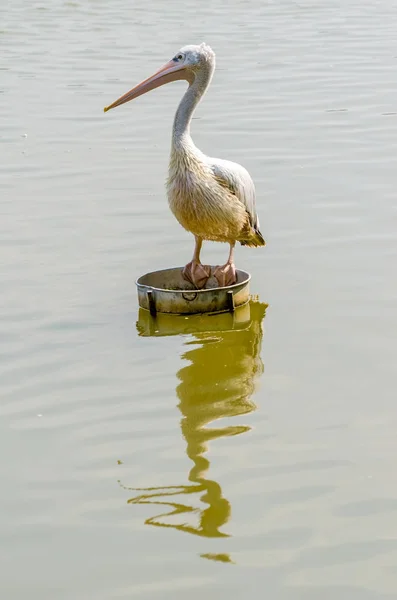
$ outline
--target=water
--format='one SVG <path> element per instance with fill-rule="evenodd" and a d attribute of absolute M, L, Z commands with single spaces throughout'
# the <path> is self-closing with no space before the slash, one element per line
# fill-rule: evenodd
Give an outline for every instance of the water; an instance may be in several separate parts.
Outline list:
<path fill-rule="evenodd" d="M 279 600 L 394 600 L 397 591 L 396 364 L 397 147 L 396 68 L 397 1 L 363 3 L 355 0 L 195 2 L 53 2 L 17 0 L 0 9 L 0 153 L 1 381 L 0 436 L 2 493 L 0 499 L 1 597 L 70 600 L 137 598 L 241 599 L 262 593 Z M 196 115 L 192 132 L 197 145 L 208 154 L 242 162 L 254 176 L 266 249 L 238 249 L 237 266 L 253 273 L 252 291 L 259 298 L 234 330 L 227 316 L 211 321 L 164 322 L 157 335 L 138 311 L 134 279 L 145 272 L 190 261 L 194 243 L 169 212 L 164 191 L 173 114 L 185 84 L 169 85 L 105 115 L 102 108 L 159 67 L 184 44 L 208 42 L 217 53 L 217 73 Z M 226 257 L 227 247 L 207 243 L 203 259 L 216 265 Z"/>

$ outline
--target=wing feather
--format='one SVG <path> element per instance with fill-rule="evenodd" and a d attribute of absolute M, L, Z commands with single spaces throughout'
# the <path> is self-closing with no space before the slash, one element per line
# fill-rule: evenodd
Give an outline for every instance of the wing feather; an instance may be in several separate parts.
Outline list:
<path fill-rule="evenodd" d="M 259 228 L 260 228 L 259 219 L 256 209 L 255 192 L 255 187 L 251 177 L 245 168 L 238 164 L 230 161 L 218 159 L 209 159 L 212 171 L 219 184 L 223 186 L 235 195 L 244 206 L 249 218 L 251 226 L 256 232 L 260 233 Z"/>

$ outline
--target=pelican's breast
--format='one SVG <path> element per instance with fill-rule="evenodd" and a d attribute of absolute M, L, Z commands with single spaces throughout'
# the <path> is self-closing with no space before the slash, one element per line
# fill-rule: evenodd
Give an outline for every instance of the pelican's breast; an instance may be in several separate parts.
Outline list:
<path fill-rule="evenodd" d="M 209 166 L 202 161 L 195 159 L 186 160 L 186 156 L 181 159 L 172 155 L 170 165 L 167 186 L 168 199 L 171 210 L 178 221 L 188 231 L 206 240 L 221 241 L 232 241 L 238 239 L 247 222 L 247 214 L 241 202 L 231 193 L 218 183 Z"/>

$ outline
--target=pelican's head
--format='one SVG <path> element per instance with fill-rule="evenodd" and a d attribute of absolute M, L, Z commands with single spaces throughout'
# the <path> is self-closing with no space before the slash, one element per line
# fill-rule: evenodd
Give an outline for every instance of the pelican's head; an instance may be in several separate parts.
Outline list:
<path fill-rule="evenodd" d="M 200 45 L 189 45 L 182 47 L 172 59 L 170 62 L 177 64 L 183 65 L 183 68 L 196 72 L 202 69 L 213 69 L 215 65 L 215 54 L 209 45 L 203 43 Z"/>
<path fill-rule="evenodd" d="M 121 105 L 147 92 L 172 81 L 181 80 L 187 80 L 191 85 L 199 74 L 203 72 L 210 78 L 215 67 L 215 54 L 211 48 L 203 42 L 201 45 L 190 45 L 182 47 L 169 62 L 168 62 L 151 76 L 140 83 L 124 95 L 108 106 L 104 108 L 104 112 Z"/>

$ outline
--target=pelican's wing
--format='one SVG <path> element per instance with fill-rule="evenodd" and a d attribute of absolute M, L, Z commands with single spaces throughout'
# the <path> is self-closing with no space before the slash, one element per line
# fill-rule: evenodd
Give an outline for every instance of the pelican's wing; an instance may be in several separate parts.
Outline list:
<path fill-rule="evenodd" d="M 219 159 L 210 159 L 210 166 L 218 182 L 225 187 L 237 197 L 244 206 L 248 214 L 251 225 L 255 231 L 259 232 L 260 227 L 259 220 L 256 210 L 255 195 L 255 186 L 249 174 L 245 168 L 238 164 L 230 161 Z"/>

